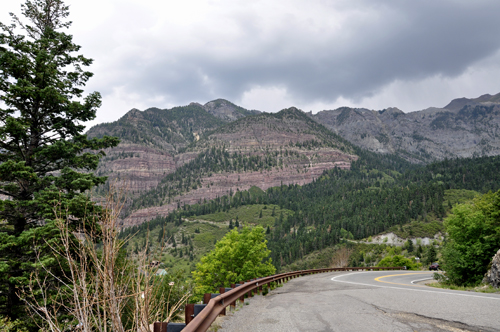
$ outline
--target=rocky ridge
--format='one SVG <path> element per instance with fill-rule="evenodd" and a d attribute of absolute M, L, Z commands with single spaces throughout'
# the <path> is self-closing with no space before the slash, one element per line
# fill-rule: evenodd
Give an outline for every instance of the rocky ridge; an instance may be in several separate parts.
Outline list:
<path fill-rule="evenodd" d="M 412 162 L 424 163 L 447 158 L 481 156 L 490 156 L 500 154 L 500 93 L 494 96 L 484 95 L 475 99 L 460 98 L 454 100 L 443 108 L 429 108 L 421 111 L 406 113 L 396 108 L 390 108 L 380 111 L 344 107 L 334 110 L 324 111 L 309 115 L 317 121 L 354 144 L 375 152 L 384 153 L 395 153 Z"/>

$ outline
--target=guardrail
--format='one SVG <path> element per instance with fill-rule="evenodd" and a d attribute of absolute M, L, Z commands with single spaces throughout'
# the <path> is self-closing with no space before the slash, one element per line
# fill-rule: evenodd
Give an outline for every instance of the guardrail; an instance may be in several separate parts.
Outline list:
<path fill-rule="evenodd" d="M 154 322 L 154 332 L 205 332 L 220 314 L 225 314 L 226 307 L 230 305 L 235 305 L 237 300 L 244 301 L 244 295 L 252 296 L 255 290 L 262 293 L 262 286 L 275 282 L 279 284 L 294 278 L 305 275 L 336 271 L 383 270 L 404 270 L 406 267 L 349 267 L 345 268 L 330 268 L 294 271 L 256 279 L 232 285 L 232 288 L 220 288 L 220 294 L 205 294 L 204 299 L 205 304 L 187 304 L 185 308 L 185 323 L 174 323 Z"/>

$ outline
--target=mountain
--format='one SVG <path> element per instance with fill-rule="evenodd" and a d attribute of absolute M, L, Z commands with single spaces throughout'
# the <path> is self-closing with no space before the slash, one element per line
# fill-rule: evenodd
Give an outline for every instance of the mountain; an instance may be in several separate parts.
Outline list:
<path fill-rule="evenodd" d="M 250 111 L 235 105 L 225 100 L 219 99 L 203 105 L 192 103 L 187 106 L 166 109 L 150 108 L 144 111 L 132 109 L 116 122 L 100 124 L 91 128 L 86 134 L 90 137 L 100 137 L 107 135 L 119 137 L 121 141 L 118 147 L 106 150 L 106 156 L 101 161 L 96 174 L 109 176 L 111 181 L 118 180 L 125 182 L 129 193 L 135 195 L 156 186 L 160 179 L 194 157 L 185 155 L 179 156 L 179 152 L 190 144 L 201 138 L 204 134 L 225 124 L 243 117 L 261 113 L 257 111 Z"/>
<path fill-rule="evenodd" d="M 263 113 L 258 115 L 245 117 L 220 127 L 191 144 L 178 154 L 177 159 L 190 160 L 180 166 L 172 173 L 165 176 L 157 186 L 142 194 L 134 200 L 127 216 L 123 221 L 123 226 L 131 226 L 159 216 L 164 216 L 183 205 L 200 203 L 239 191 L 248 190 L 255 185 L 263 190 L 276 186 L 294 184 L 303 185 L 311 182 L 318 177 L 326 170 L 334 168 L 349 168 L 351 161 L 358 159 L 351 144 L 311 119 L 303 112 L 295 108 L 290 108 L 274 114 Z"/>
<path fill-rule="evenodd" d="M 255 186 L 264 189 L 285 184 L 303 185 L 314 181 L 325 171 L 336 167 L 349 169 L 352 162 L 361 157 L 381 161 L 365 150 L 381 153 L 399 170 L 409 168 L 397 156 L 413 163 L 426 163 L 447 158 L 500 155 L 500 94 L 494 96 L 486 95 L 473 99 L 462 98 L 454 100 L 444 108 L 429 108 L 420 112 L 405 113 L 395 107 L 379 111 L 344 107 L 315 114 L 307 114 L 293 107 L 271 114 L 247 110 L 220 98 L 202 105 L 197 103 L 165 110 L 151 108 L 144 111 L 133 109 L 116 122 L 103 124 L 91 128 L 88 133 L 89 137 L 118 136 L 121 140 L 120 146 L 107 151 L 107 155 L 101 160 L 97 174 L 109 176 L 111 182 L 118 180 L 126 185 L 129 198 L 124 209 L 123 226 L 130 226 L 161 216 L 186 205 L 200 203 Z M 98 194 L 107 192 L 107 185 L 97 189 Z"/>
<path fill-rule="evenodd" d="M 484 95 L 475 99 L 460 98 L 454 100 L 443 108 L 429 108 L 418 112 L 405 113 L 396 108 L 390 108 L 379 111 L 344 107 L 334 110 L 324 111 L 309 115 L 329 129 L 356 145 L 375 152 L 386 153 L 395 153 L 414 163 L 426 163 L 447 158 L 479 156 L 491 156 L 500 154 L 500 93 L 494 96 Z"/>

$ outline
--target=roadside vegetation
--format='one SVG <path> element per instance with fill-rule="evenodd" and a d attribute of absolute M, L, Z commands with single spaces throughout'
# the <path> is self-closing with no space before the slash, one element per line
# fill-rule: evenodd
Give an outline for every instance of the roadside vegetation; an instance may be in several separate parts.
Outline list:
<path fill-rule="evenodd" d="M 500 190 L 494 193 L 490 192 L 474 199 L 471 203 L 459 204 L 453 207 L 452 212 L 445 220 L 445 226 L 447 235 L 446 242 L 442 251 L 442 266 L 445 273 L 440 280 L 442 284 L 461 286 L 476 286 L 480 284 L 494 255 L 500 247 Z"/>

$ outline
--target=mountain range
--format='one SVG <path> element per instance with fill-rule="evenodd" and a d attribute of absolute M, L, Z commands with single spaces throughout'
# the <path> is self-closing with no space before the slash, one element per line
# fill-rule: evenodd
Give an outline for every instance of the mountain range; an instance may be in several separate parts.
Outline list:
<path fill-rule="evenodd" d="M 264 190 L 271 187 L 292 184 L 303 185 L 314 181 L 325 171 L 335 167 L 349 169 L 351 162 L 359 158 L 361 149 L 384 154 L 392 154 L 413 163 L 426 163 L 447 158 L 500 155 L 500 95 L 484 95 L 475 99 L 455 99 L 443 108 L 430 108 L 417 112 L 405 113 L 395 107 L 379 111 L 344 107 L 315 114 L 303 112 L 293 107 L 271 114 L 243 108 L 223 99 L 214 100 L 203 105 L 196 103 L 170 109 L 151 108 L 144 111 L 133 109 L 116 122 L 97 125 L 87 132 L 89 137 L 118 136 L 122 140 L 118 147 L 106 151 L 107 155 L 101 160 L 97 173 L 109 176 L 109 181 L 119 180 L 126 184 L 129 195 L 122 221 L 123 227 L 134 225 L 168 213 L 186 204 L 199 203 L 256 186 Z"/>
<path fill-rule="evenodd" d="M 334 110 L 324 111 L 309 115 L 317 121 L 354 144 L 374 152 L 387 153 L 394 153 L 412 162 L 421 163 L 426 163 L 447 158 L 481 156 L 490 156 L 500 154 L 500 93 L 493 96 L 487 94 L 475 99 L 462 98 L 453 100 L 443 108 L 432 107 L 421 111 L 405 113 L 396 108 L 390 108 L 379 111 L 344 107 Z"/>

